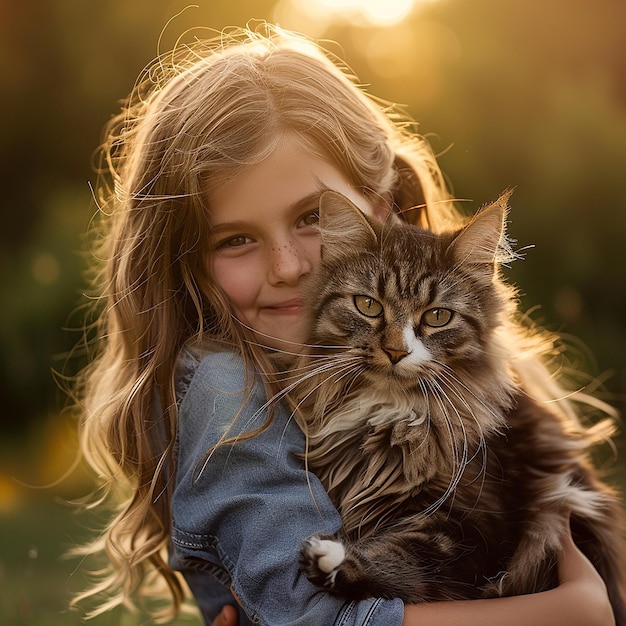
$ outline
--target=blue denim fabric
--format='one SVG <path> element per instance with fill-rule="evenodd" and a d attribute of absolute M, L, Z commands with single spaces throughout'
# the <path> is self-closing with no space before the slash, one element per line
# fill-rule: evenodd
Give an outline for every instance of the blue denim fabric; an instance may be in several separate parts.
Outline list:
<path fill-rule="evenodd" d="M 314 532 L 336 532 L 340 527 L 340 519 L 323 488 L 315 476 L 306 472 L 296 455 L 304 450 L 304 437 L 284 407 L 279 407 L 271 426 L 253 438 L 222 446 L 207 458 L 207 453 L 225 434 L 229 437 L 245 434 L 263 424 L 267 416 L 263 386 L 252 377 L 253 392 L 247 402 L 246 377 L 240 356 L 228 353 L 207 355 L 198 366 L 180 405 L 177 468 L 173 498 L 173 522 L 170 564 L 186 578 L 207 624 L 211 622 L 224 604 L 239 604 L 241 624 L 333 626 L 365 625 L 372 626 L 394 626 L 402 623 L 404 609 L 401 600 L 372 599 L 356 603 L 345 602 L 315 587 L 299 572 L 298 561 L 301 541 Z"/>

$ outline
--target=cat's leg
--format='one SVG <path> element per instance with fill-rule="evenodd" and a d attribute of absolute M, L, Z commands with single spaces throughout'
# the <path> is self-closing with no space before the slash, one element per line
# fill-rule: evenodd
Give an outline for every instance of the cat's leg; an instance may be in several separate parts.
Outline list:
<path fill-rule="evenodd" d="M 345 542 L 340 537 L 325 535 L 315 535 L 302 542 L 300 566 L 311 582 L 349 600 L 359 600 L 369 597 L 399 597 L 406 598 L 415 595 L 421 576 L 412 557 L 401 553 L 389 538 L 373 537 L 355 543 Z"/>
<path fill-rule="evenodd" d="M 358 600 L 369 597 L 399 598 L 412 603 L 435 600 L 477 597 L 476 588 L 451 577 L 444 564 L 455 560 L 458 555 L 450 538 L 441 534 L 409 534 L 405 531 L 396 533 L 388 532 L 354 542 L 348 542 L 337 536 L 327 535 L 315 535 L 302 542 L 300 566 L 311 582 L 347 599 Z"/>
<path fill-rule="evenodd" d="M 333 535 L 312 535 L 302 543 L 301 550 L 300 566 L 311 582 L 321 587 L 333 590 L 337 573 L 345 560 L 346 554 L 343 542 Z"/>

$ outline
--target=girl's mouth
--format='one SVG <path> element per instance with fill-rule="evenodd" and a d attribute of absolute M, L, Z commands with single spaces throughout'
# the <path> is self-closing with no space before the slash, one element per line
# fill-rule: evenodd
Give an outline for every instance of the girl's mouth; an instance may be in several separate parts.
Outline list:
<path fill-rule="evenodd" d="M 302 300 L 298 299 L 294 299 L 264 307 L 265 309 L 270 311 L 274 313 L 283 314 L 300 314 L 304 307 Z"/>

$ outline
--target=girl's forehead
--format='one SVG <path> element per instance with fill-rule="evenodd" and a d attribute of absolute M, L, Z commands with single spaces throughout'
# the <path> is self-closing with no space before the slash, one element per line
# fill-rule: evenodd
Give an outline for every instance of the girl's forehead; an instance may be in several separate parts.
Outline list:
<path fill-rule="evenodd" d="M 298 203 L 303 199 L 321 193 L 326 189 L 332 189 L 350 197 L 353 201 L 363 204 L 363 198 L 349 181 L 347 177 L 335 164 L 308 149 L 297 137 L 285 136 L 276 146 L 270 155 L 259 163 L 241 168 L 218 187 L 208 196 L 211 221 L 231 219 L 239 213 L 251 210 L 265 208 L 285 209 Z"/>
<path fill-rule="evenodd" d="M 207 181 L 205 187 L 208 196 L 212 197 L 223 187 L 230 185 L 238 185 L 241 180 L 245 180 L 250 174 L 262 169 L 268 163 L 277 162 L 281 155 L 285 154 L 297 158 L 302 154 L 317 155 L 322 160 L 327 160 L 318 147 L 295 133 L 281 133 L 270 133 L 269 137 L 265 138 L 261 146 L 256 143 L 248 146 L 243 144 L 235 149 L 231 153 L 225 152 L 225 158 L 229 163 L 218 166 Z"/>

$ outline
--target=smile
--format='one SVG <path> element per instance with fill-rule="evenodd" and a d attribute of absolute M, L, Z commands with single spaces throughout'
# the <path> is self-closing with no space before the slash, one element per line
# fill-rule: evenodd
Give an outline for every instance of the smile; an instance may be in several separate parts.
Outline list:
<path fill-rule="evenodd" d="M 296 299 L 264 307 L 263 309 L 272 313 L 283 314 L 299 314 L 303 311 L 304 307 L 302 300 Z"/>

